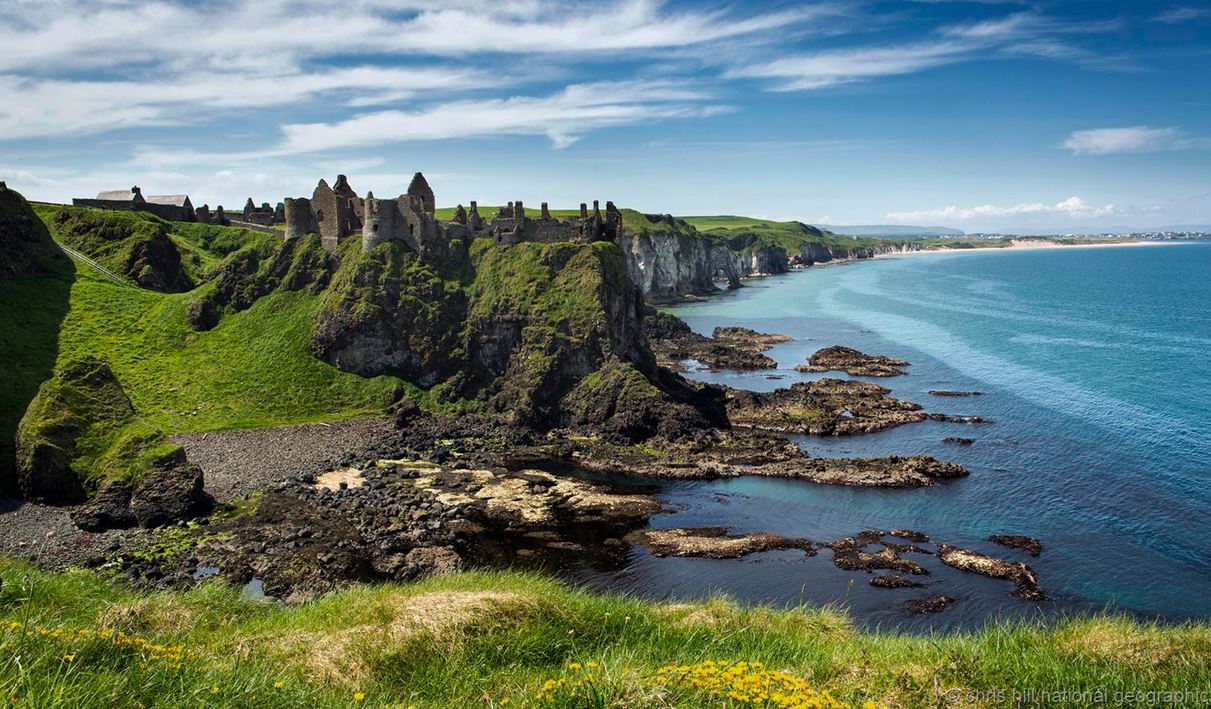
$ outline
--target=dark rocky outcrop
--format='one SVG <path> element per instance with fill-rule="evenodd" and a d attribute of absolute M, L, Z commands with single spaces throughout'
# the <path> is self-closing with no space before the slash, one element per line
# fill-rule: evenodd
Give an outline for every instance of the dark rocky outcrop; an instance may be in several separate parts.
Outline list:
<path fill-rule="evenodd" d="M 212 524 L 193 552 L 199 563 L 220 568 L 223 574 L 242 582 L 253 576 L 262 580 L 266 594 L 287 599 L 299 599 L 358 581 L 381 579 L 411 579 L 457 568 L 465 563 L 541 561 L 553 555 L 612 554 L 624 547 L 618 539 L 661 509 L 658 501 L 646 495 L 622 493 L 597 485 L 534 470 L 458 469 L 422 461 L 384 460 L 285 482 L 262 498 L 253 513 Z"/>
<path fill-rule="evenodd" d="M 934 594 L 920 598 L 909 600 L 903 604 L 902 608 L 907 612 L 915 614 L 936 613 L 944 611 L 947 607 L 955 602 L 955 599 L 939 594 Z"/>
<path fill-rule="evenodd" d="M 203 491 L 204 483 L 203 472 L 200 467 L 187 461 L 182 449 L 176 454 L 163 458 L 149 471 L 143 475 L 132 491 L 130 501 L 130 511 L 139 526 L 147 528 L 162 526 L 204 515 L 210 512 L 213 502 Z"/>
<path fill-rule="evenodd" d="M 939 390 L 931 390 L 927 392 L 931 395 L 942 397 L 962 397 L 981 396 L 983 392 L 975 391 L 961 391 Z"/>
<path fill-rule="evenodd" d="M 95 529 L 128 526 L 132 521 L 144 526 L 156 526 L 194 517 L 209 510 L 202 492 L 202 471 L 186 461 L 183 449 L 169 442 L 163 431 L 142 422 L 107 362 L 87 356 L 65 364 L 40 389 L 17 429 L 18 484 L 25 499 L 54 504 L 83 503 L 90 494 L 97 493 L 93 500 L 75 515 L 82 527 Z"/>
<path fill-rule="evenodd" d="M 974 439 L 962 437 L 947 437 L 942 440 L 943 444 L 969 446 L 975 443 Z"/>
<path fill-rule="evenodd" d="M 680 371 L 684 360 L 694 360 L 709 368 L 746 371 L 776 368 L 777 363 L 763 353 L 775 344 L 790 341 L 789 336 L 761 333 L 742 327 L 716 328 L 711 338 L 693 332 L 684 322 L 672 315 L 649 307 L 644 312 L 644 331 L 659 364 Z"/>
<path fill-rule="evenodd" d="M 860 535 L 856 537 L 845 538 L 832 542 L 827 546 L 834 551 L 833 564 L 841 569 L 853 571 L 858 570 L 869 571 L 883 569 L 914 575 L 928 575 L 929 571 L 915 561 L 903 558 L 894 550 L 888 547 L 876 552 L 864 551 L 865 547 L 877 543 L 878 536 Z"/>
<path fill-rule="evenodd" d="M 1025 551 L 1036 557 L 1040 555 L 1042 550 L 1042 544 L 1037 538 L 1020 535 L 995 534 L 988 537 L 988 541 L 1004 546 Z"/>
<path fill-rule="evenodd" d="M 843 371 L 852 376 L 862 376 L 883 377 L 896 376 L 906 374 L 900 367 L 909 365 L 908 361 L 879 355 L 869 355 L 848 347 L 834 346 L 819 350 L 810 356 L 807 364 L 796 365 L 795 370 L 806 372 Z"/>
<path fill-rule="evenodd" d="M 187 461 L 183 450 L 178 450 L 162 458 L 133 485 L 126 481 L 114 481 L 104 485 L 92 499 L 71 511 L 71 520 L 81 529 L 92 532 L 133 527 L 155 528 L 207 515 L 213 509 L 213 500 L 203 490 L 204 480 L 201 468 Z"/>
<path fill-rule="evenodd" d="M 47 228 L 20 193 L 0 185 L 0 280 L 15 278 L 40 272 L 55 266 L 62 267 L 66 264 L 66 258 L 55 244 Z"/>
<path fill-rule="evenodd" d="M 869 581 L 870 586 L 882 588 L 911 588 L 920 587 L 924 584 L 904 577 L 897 574 L 887 574 L 873 577 Z"/>

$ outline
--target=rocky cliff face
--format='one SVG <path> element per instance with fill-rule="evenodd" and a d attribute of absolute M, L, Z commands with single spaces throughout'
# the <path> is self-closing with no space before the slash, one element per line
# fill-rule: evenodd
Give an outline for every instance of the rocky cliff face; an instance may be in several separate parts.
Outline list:
<path fill-rule="evenodd" d="M 355 245 L 341 250 L 341 265 L 325 295 L 312 336 L 314 355 L 344 370 L 366 375 L 397 374 L 423 387 L 433 387 L 437 401 L 475 400 L 518 424 L 536 428 L 594 423 L 607 427 L 624 437 L 650 437 L 673 411 L 675 392 L 661 380 L 642 330 L 643 295 L 630 279 L 622 252 L 611 243 L 498 244 L 479 239 L 472 243 L 459 242 L 462 252 L 433 263 L 398 242 L 385 242 L 364 253 Z M 676 411 L 679 417 L 693 416 L 692 411 Z"/>
<path fill-rule="evenodd" d="M 686 233 L 672 228 L 668 230 L 654 230 L 636 234 L 628 233 L 619 239 L 626 261 L 627 270 L 631 278 L 649 299 L 660 301 L 674 299 L 688 295 L 702 295 L 716 292 L 720 286 L 731 288 L 739 287 L 745 272 L 741 257 L 725 244 L 707 239 L 695 233 Z"/>
<path fill-rule="evenodd" d="M 825 233 L 809 225 L 800 225 L 802 241 L 791 247 L 770 242 L 768 235 L 748 230 L 722 230 L 699 232 L 685 222 L 666 215 L 662 216 L 648 215 L 644 230 L 626 229 L 619 240 L 629 275 L 649 300 L 658 302 L 676 300 L 687 296 L 708 295 L 725 288 L 740 287 L 742 279 L 762 275 L 785 273 L 791 268 L 835 261 L 870 258 L 877 254 L 921 250 L 920 244 L 888 242 L 874 247 L 856 245 L 850 248 L 827 245 Z"/>

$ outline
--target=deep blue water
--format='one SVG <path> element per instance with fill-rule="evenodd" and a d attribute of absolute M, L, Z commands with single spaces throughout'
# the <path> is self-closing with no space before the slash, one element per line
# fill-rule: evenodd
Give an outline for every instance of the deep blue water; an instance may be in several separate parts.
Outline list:
<path fill-rule="evenodd" d="M 767 353 L 779 362 L 779 371 L 750 373 L 692 372 L 693 377 L 761 391 L 821 376 L 795 373 L 791 368 L 819 348 L 837 343 L 910 360 L 908 376 L 877 380 L 898 397 L 918 402 L 931 411 L 977 415 L 995 420 L 989 427 L 925 422 L 866 436 L 799 440 L 812 455 L 834 457 L 924 453 L 961 463 L 971 471 L 970 477 L 918 490 L 864 490 L 758 477 L 667 486 L 662 496 L 675 511 L 655 518 L 653 526 L 727 525 L 738 531 L 766 531 L 824 541 L 867 529 L 914 528 L 943 541 L 1030 563 L 1053 600 L 1040 606 L 1010 597 L 1011 584 L 948 569 L 929 557 L 911 555 L 933 571 L 926 589 L 873 589 L 867 573 L 835 570 L 828 550 L 811 559 L 795 551 L 752 555 L 742 560 L 658 559 L 637 550 L 624 570 L 584 573 L 591 585 L 635 592 L 648 597 L 698 597 L 719 591 L 752 603 L 842 603 L 864 624 L 915 628 L 977 625 L 992 617 L 1108 608 L 1170 619 L 1211 616 L 1211 243 L 1116 248 L 1032 250 L 911 255 L 809 270 L 749 282 L 748 287 L 709 301 L 673 309 L 700 333 L 735 323 L 795 338 Z M 958 598 L 958 604 L 938 616 L 909 616 L 897 607 L 905 599 L 936 592 Z M 991 533 L 1021 533 L 1041 538 L 1046 549 L 1037 559 L 984 541 Z M 984 396 L 964 398 L 931 397 L 929 389 L 979 390 Z M 946 435 L 976 438 L 971 448 L 941 444 Z"/>

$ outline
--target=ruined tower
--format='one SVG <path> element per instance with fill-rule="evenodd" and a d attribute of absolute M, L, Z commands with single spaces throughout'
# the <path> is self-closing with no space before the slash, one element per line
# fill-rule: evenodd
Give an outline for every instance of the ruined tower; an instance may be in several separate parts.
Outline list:
<path fill-rule="evenodd" d="M 421 200 L 422 210 L 431 215 L 435 213 L 435 197 L 434 193 L 421 172 L 416 172 L 407 190 L 407 194 L 411 196 L 417 197 Z"/>
<path fill-rule="evenodd" d="M 321 179 L 315 190 L 311 199 L 311 204 L 325 250 L 333 251 L 340 238 L 361 231 L 361 220 L 359 215 L 363 210 L 362 201 L 350 187 L 345 175 L 338 175 L 335 186 L 330 188 L 325 180 Z"/>
<path fill-rule="evenodd" d="M 286 240 L 300 238 L 307 234 L 319 231 L 312 208 L 311 200 L 304 198 L 286 198 L 283 207 L 284 222 L 286 226 L 285 235 Z"/>

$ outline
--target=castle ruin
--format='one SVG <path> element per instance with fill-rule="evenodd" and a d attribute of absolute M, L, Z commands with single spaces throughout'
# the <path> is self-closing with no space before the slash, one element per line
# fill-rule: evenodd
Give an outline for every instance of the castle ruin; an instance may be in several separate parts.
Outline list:
<path fill-rule="evenodd" d="M 622 230 L 622 215 L 612 202 L 607 202 L 603 216 L 598 201 L 594 201 L 592 213 L 582 202 L 578 218 L 560 219 L 552 216 L 547 203 L 543 202 L 537 218 L 528 215 L 522 200 L 510 202 L 487 221 L 480 215 L 477 201 L 471 200 L 469 210 L 459 204 L 449 220 L 437 220 L 435 195 L 422 173 L 416 172 L 405 193 L 393 198 L 377 198 L 370 192 L 362 199 L 351 187 L 345 175 L 339 175 L 331 187 L 321 178 L 311 197 L 287 198 L 282 205 L 285 239 L 297 239 L 309 233 L 318 233 L 325 249 L 333 251 L 342 237 L 361 234 L 363 251 L 388 241 L 398 241 L 419 252 L 453 239 L 491 238 L 498 243 L 511 244 L 523 242 L 571 242 L 614 241 Z"/>

